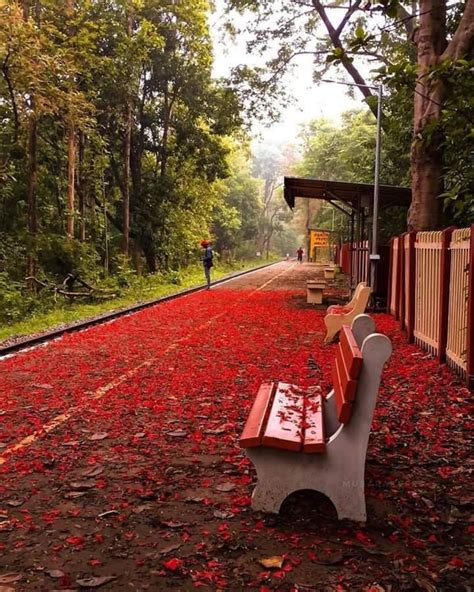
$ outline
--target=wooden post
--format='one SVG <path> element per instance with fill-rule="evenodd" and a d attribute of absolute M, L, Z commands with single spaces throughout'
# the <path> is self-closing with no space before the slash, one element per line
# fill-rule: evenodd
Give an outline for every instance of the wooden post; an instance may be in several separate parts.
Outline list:
<path fill-rule="evenodd" d="M 394 289 L 395 289 L 395 319 L 400 320 L 401 293 L 401 289 L 402 259 L 401 236 L 397 237 L 398 241 L 397 248 L 397 257 L 394 263 L 397 267 L 396 282 Z"/>
<path fill-rule="evenodd" d="M 466 380 L 469 388 L 474 388 L 474 224 L 471 224 L 470 232 L 469 247 L 468 280 L 467 309 L 466 364 Z"/>
<path fill-rule="evenodd" d="M 415 255 L 415 248 L 416 232 L 408 232 L 408 249 L 406 265 L 407 283 L 406 290 L 407 298 L 406 307 L 407 305 L 406 315 L 406 319 L 407 327 L 406 325 L 408 343 L 414 343 L 415 297 L 415 266 L 416 262 Z"/>
<path fill-rule="evenodd" d="M 391 306 L 392 284 L 392 276 L 394 264 L 393 258 L 394 256 L 394 247 L 395 237 L 390 238 L 389 257 L 389 268 L 388 272 L 387 293 L 387 313 L 390 314 L 391 312 Z"/>
<path fill-rule="evenodd" d="M 446 358 L 447 335 L 448 329 L 449 296 L 450 288 L 450 279 L 451 257 L 450 246 L 452 233 L 455 228 L 453 225 L 443 231 L 441 239 L 441 253 L 440 266 L 439 285 L 440 289 L 439 310 L 438 353 L 438 360 L 443 363 Z"/>
<path fill-rule="evenodd" d="M 351 292 L 355 288 L 353 276 L 354 267 L 353 263 L 354 237 L 354 214 L 355 213 L 351 212 L 350 223 L 350 237 L 349 260 L 349 270 L 350 286 Z"/>
<path fill-rule="evenodd" d="M 405 300 L 405 236 L 408 233 L 404 233 L 399 236 L 399 270 L 400 274 L 399 281 L 399 312 L 400 328 L 401 330 L 405 329 L 405 309 L 406 305 Z"/>

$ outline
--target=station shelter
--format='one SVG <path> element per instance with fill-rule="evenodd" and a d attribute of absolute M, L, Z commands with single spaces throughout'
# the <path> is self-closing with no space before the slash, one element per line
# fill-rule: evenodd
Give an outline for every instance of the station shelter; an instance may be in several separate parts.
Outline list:
<path fill-rule="evenodd" d="M 349 272 L 351 289 L 355 287 L 360 281 L 365 281 L 370 285 L 370 255 L 372 248 L 371 239 L 372 235 L 374 184 L 369 184 L 294 177 L 284 177 L 284 198 L 289 207 L 293 210 L 297 198 L 322 200 L 332 205 L 347 217 L 348 225 Z M 379 185 L 379 212 L 396 206 L 409 207 L 411 200 L 411 189 L 407 187 Z M 388 277 L 388 256 L 385 262 L 382 256 L 377 269 L 374 291 L 378 295 L 382 296 L 386 295 L 386 283 L 383 278 Z M 382 251 L 382 245 L 378 244 L 377 249 L 378 253 Z M 310 221 L 308 219 L 308 231 L 311 232 Z M 312 250 L 310 245 L 309 251 L 310 255 Z"/>

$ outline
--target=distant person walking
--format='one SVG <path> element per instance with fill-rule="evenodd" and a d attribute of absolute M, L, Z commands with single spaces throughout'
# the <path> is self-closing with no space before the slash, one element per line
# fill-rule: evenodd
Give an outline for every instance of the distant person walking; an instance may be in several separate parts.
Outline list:
<path fill-rule="evenodd" d="M 203 250 L 201 256 L 203 264 L 207 285 L 207 290 L 211 289 L 210 288 L 211 280 L 210 274 L 210 270 L 213 265 L 213 252 L 208 240 L 201 241 L 201 246 Z"/>
<path fill-rule="evenodd" d="M 303 257 L 304 251 L 302 247 L 300 247 L 297 251 L 297 261 L 300 263 L 304 262 L 303 261 Z"/>

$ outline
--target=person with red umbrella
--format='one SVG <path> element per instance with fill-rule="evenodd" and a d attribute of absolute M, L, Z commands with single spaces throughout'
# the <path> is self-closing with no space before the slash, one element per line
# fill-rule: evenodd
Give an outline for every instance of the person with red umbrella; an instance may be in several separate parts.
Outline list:
<path fill-rule="evenodd" d="M 208 240 L 202 240 L 200 244 L 203 250 L 201 256 L 203 264 L 205 276 L 207 284 L 207 290 L 209 290 L 211 283 L 210 270 L 213 265 L 213 253 L 212 249 Z"/>

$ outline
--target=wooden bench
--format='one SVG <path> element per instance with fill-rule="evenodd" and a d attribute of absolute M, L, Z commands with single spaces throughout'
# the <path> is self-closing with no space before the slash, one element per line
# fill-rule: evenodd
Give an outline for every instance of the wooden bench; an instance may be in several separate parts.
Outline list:
<path fill-rule="evenodd" d="M 360 282 L 355 289 L 352 300 L 345 305 L 341 306 L 335 305 L 328 307 L 324 320 L 326 327 L 326 335 L 324 341 L 326 343 L 332 341 L 343 326 L 350 326 L 353 320 L 359 315 L 364 313 L 368 303 L 372 289 L 364 282 Z"/>
<path fill-rule="evenodd" d="M 334 267 L 326 267 L 324 270 L 324 279 L 333 280 L 335 277 L 335 273 L 336 271 Z"/>
<path fill-rule="evenodd" d="M 326 282 L 319 280 L 307 280 L 306 284 L 307 290 L 307 304 L 322 304 L 323 300 L 323 291 L 326 286 Z"/>
<path fill-rule="evenodd" d="M 383 367 L 391 354 L 391 342 L 386 336 L 374 333 L 375 327 L 373 320 L 367 315 L 359 315 L 350 327 L 343 328 L 332 366 L 333 389 L 326 397 L 315 389 L 305 392 L 293 385 L 282 383 L 265 383 L 261 385 L 240 439 L 240 444 L 255 467 L 257 474 L 257 483 L 252 496 L 252 509 L 278 513 L 283 500 L 294 491 L 309 489 L 323 493 L 333 502 L 339 519 L 366 520 L 364 477 L 367 445 Z"/>

